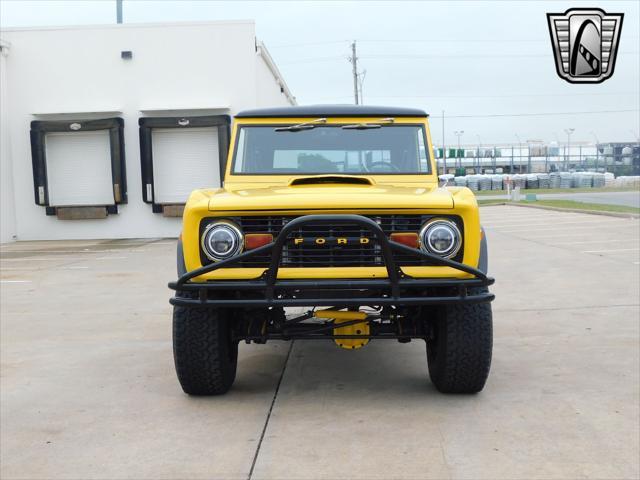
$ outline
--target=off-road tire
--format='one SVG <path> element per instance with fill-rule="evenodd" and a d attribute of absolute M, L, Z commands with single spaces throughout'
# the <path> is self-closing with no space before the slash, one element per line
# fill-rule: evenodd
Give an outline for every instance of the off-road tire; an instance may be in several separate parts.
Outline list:
<path fill-rule="evenodd" d="M 429 375 L 434 386 L 442 393 L 476 393 L 482 390 L 486 382 L 491 364 L 493 337 L 491 303 L 481 303 L 479 304 L 465 304 L 447 305 L 439 308 L 431 325 L 432 338 L 427 340 L 427 354 Z"/>
<path fill-rule="evenodd" d="M 184 392 L 190 395 L 218 395 L 226 393 L 233 384 L 236 374 L 238 350 L 238 342 L 232 341 L 230 318 L 231 310 L 199 307 L 188 307 L 174 306 L 173 317 L 173 349 L 176 372 L 180 383 Z M 179 292 L 178 296 L 188 296 L 183 292 Z"/>

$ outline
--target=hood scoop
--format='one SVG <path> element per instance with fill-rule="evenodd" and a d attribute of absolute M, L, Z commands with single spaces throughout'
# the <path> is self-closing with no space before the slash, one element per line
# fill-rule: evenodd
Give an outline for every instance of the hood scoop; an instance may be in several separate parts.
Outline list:
<path fill-rule="evenodd" d="M 331 184 L 361 185 L 373 186 L 373 183 L 371 179 L 364 177 L 333 175 L 324 175 L 320 176 L 316 176 L 297 178 L 292 180 L 289 185 L 291 186 L 308 185 Z"/>

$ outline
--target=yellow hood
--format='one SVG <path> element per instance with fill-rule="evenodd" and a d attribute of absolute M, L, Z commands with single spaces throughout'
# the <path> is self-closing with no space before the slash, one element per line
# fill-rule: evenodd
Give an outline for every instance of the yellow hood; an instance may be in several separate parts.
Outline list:
<path fill-rule="evenodd" d="M 332 209 L 452 209 L 454 205 L 452 193 L 446 189 L 426 185 L 397 185 L 378 183 L 374 185 L 346 185 L 340 184 L 259 186 L 255 185 L 232 186 L 212 192 L 209 201 L 209 210 L 227 211 L 240 210 L 299 210 Z"/>

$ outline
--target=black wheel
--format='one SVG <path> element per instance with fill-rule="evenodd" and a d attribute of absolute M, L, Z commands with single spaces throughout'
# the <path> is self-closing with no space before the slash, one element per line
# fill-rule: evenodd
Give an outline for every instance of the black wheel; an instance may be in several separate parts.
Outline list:
<path fill-rule="evenodd" d="M 429 375 L 436 388 L 443 393 L 476 393 L 482 390 L 488 377 L 491 363 L 493 338 L 492 323 L 492 314 L 490 302 L 479 304 L 469 304 L 449 305 L 439 308 L 435 319 L 431 321 L 431 337 L 427 341 L 427 355 Z"/>
<path fill-rule="evenodd" d="M 217 395 L 226 393 L 230 388 L 235 380 L 238 354 L 238 343 L 232 340 L 230 318 L 231 310 L 197 307 L 188 307 L 174 306 L 173 317 L 173 346 L 175 366 L 178 378 L 184 392 L 190 395 Z M 180 291 L 179 296 L 188 296 Z"/>

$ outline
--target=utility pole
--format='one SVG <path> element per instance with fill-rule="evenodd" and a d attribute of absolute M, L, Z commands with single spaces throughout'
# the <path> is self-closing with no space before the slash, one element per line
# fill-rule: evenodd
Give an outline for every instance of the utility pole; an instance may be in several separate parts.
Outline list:
<path fill-rule="evenodd" d="M 456 152 L 456 156 L 460 159 L 458 162 L 458 168 L 462 168 L 462 160 L 460 156 L 460 152 L 461 148 L 460 139 L 463 134 L 464 134 L 464 130 L 459 130 L 461 131 L 454 131 L 454 133 L 457 137 L 458 141 L 458 151 Z"/>
<path fill-rule="evenodd" d="M 568 166 L 570 163 L 570 138 L 571 134 L 575 131 L 575 128 L 566 128 L 568 129 L 564 129 L 564 130 L 567 135 L 567 146 L 566 159 L 565 170 L 566 172 Z"/>
<path fill-rule="evenodd" d="M 116 0 L 117 20 L 118 25 L 123 23 L 123 0 Z"/>
<path fill-rule="evenodd" d="M 518 134 L 516 133 L 515 135 L 518 141 L 519 147 L 519 154 L 518 159 L 519 157 L 518 166 L 518 173 L 522 173 L 521 172 L 522 163 L 521 165 L 522 159 L 522 143 L 520 138 Z"/>
<path fill-rule="evenodd" d="M 355 39 L 351 45 L 352 54 L 349 60 L 352 64 L 352 69 L 354 89 L 354 94 L 355 104 L 358 105 L 359 103 L 359 97 L 358 92 L 359 88 L 358 81 L 357 60 L 358 58 L 356 54 L 356 42 Z"/>
<path fill-rule="evenodd" d="M 443 160 L 443 174 L 447 173 L 446 153 L 445 136 L 445 113 L 443 109 L 442 114 L 442 138 Z"/>
<path fill-rule="evenodd" d="M 598 138 L 594 131 L 589 132 L 592 134 L 596 142 L 595 146 L 596 148 L 596 156 L 595 167 L 595 171 L 598 172 L 599 156 L 599 143 L 600 143 Z"/>
<path fill-rule="evenodd" d="M 514 167 L 514 147 L 512 143 L 511 148 L 511 156 L 510 169 L 509 173 L 512 175 L 513 175 Z"/>
<path fill-rule="evenodd" d="M 481 169 L 482 171 L 481 162 L 481 154 L 482 142 L 479 134 L 477 134 L 478 144 L 478 150 L 477 148 L 478 154 L 478 172 L 475 173 L 480 173 Z"/>
<path fill-rule="evenodd" d="M 582 153 L 582 145 L 580 145 L 579 148 L 579 160 L 581 168 L 584 168 L 584 163 Z"/>

